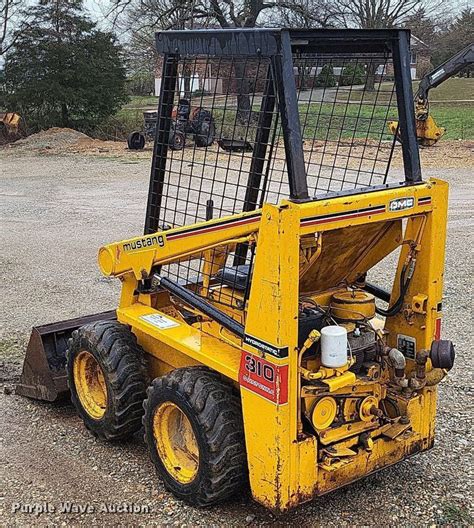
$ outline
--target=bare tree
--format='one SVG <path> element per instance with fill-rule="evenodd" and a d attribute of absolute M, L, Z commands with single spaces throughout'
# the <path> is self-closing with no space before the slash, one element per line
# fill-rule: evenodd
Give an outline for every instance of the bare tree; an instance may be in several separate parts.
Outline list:
<path fill-rule="evenodd" d="M 133 32 L 145 32 L 149 37 L 155 29 L 189 29 L 194 27 L 249 28 L 266 25 L 280 21 L 275 25 L 290 25 L 295 23 L 301 27 L 330 27 L 331 14 L 321 6 L 328 4 L 329 0 L 168 0 L 111 0 L 110 16 L 114 24 L 118 24 L 125 19 L 127 24 L 134 27 Z M 237 83 L 238 114 L 241 121 L 248 121 L 251 109 L 249 94 L 250 80 L 246 78 L 244 62 L 237 60 L 234 65 L 234 72 Z M 291 20 L 290 13 L 294 14 L 295 20 Z M 287 22 L 281 20 L 285 15 Z"/>
<path fill-rule="evenodd" d="M 339 21 L 340 9 L 332 0 L 293 0 L 289 2 L 278 3 L 278 6 L 267 14 L 268 25 L 276 27 L 303 28 L 317 28 L 315 27 L 327 28 L 336 27 L 340 25 Z"/>
<path fill-rule="evenodd" d="M 26 8 L 28 2 L 25 0 L 2 0 L 0 10 L 0 56 L 4 55 L 13 45 L 16 39 L 15 35 L 17 30 L 28 24 L 29 16 L 25 8 Z"/>
<path fill-rule="evenodd" d="M 109 17 L 115 25 L 124 17 L 129 21 L 133 19 L 142 18 L 142 25 L 148 24 L 155 28 L 168 29 L 183 29 L 192 27 L 196 22 L 201 28 L 210 25 L 225 28 L 248 28 L 270 24 L 277 20 L 281 26 L 285 19 L 300 27 L 326 27 L 331 26 L 331 19 L 333 11 L 329 0 L 278 0 L 274 1 L 256 0 L 110 0 Z"/>
<path fill-rule="evenodd" d="M 413 18 L 414 13 L 421 12 L 425 15 L 433 15 L 441 10 L 443 4 L 441 0 L 334 0 L 334 9 L 337 14 L 336 16 L 343 27 L 357 27 L 363 29 L 380 29 L 387 28 L 402 27 L 408 19 Z M 376 63 L 367 64 L 367 70 L 366 89 L 373 90 L 375 82 L 375 74 L 377 67 Z"/>

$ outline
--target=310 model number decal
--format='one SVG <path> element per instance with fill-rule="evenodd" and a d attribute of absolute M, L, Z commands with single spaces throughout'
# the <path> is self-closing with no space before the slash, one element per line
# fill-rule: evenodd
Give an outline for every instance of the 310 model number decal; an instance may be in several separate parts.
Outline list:
<path fill-rule="evenodd" d="M 256 355 L 246 352 L 242 352 L 239 374 L 239 382 L 241 386 L 263 397 L 276 404 L 284 404 L 288 402 L 288 365 L 276 365 Z"/>

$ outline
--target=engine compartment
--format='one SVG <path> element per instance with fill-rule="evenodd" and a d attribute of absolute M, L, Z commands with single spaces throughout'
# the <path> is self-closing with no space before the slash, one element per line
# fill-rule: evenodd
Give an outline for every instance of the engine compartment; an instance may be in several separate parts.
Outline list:
<path fill-rule="evenodd" d="M 344 287 L 313 297 L 309 296 L 301 297 L 299 305 L 299 348 L 301 427 L 301 434 L 316 435 L 321 447 L 318 451 L 318 462 L 325 467 L 346 463 L 361 450 L 371 451 L 377 438 L 394 439 L 401 435 L 411 436 L 412 427 L 408 410 L 411 401 L 417 399 L 423 388 L 438 383 L 447 372 L 446 368 L 441 368 L 436 356 L 437 341 L 431 351 L 420 351 L 414 359 L 409 359 L 398 349 L 388 346 L 387 341 L 388 332 L 384 327 L 384 319 L 376 315 L 375 296 L 359 287 Z M 343 346 L 334 341 L 332 334 L 342 337 Z M 429 360 L 431 369 L 427 376 L 427 364 Z M 338 356 L 333 352 L 339 348 Z"/>

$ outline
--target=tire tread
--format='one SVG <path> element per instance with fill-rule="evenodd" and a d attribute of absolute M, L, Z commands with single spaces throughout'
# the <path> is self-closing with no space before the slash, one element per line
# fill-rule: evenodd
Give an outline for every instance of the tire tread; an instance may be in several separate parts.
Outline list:
<path fill-rule="evenodd" d="M 73 333 L 68 343 L 68 348 L 66 353 L 68 377 L 68 384 L 71 391 L 71 399 L 78 413 L 82 418 L 87 428 L 100 438 L 108 440 L 117 440 L 126 438 L 132 435 L 140 429 L 143 412 L 143 402 L 146 396 L 147 372 L 143 349 L 138 344 L 135 336 L 128 327 L 116 321 L 98 321 L 83 326 Z M 83 409 L 74 386 L 73 371 L 72 366 L 74 355 L 83 349 L 87 349 L 94 355 L 101 365 L 108 382 L 108 407 L 103 418 L 99 420 L 95 420 Z"/>
<path fill-rule="evenodd" d="M 195 506 L 207 506 L 225 500 L 239 491 L 247 482 L 247 468 L 241 407 L 238 395 L 234 394 L 232 386 L 221 378 L 220 374 L 205 367 L 188 367 L 176 369 L 162 377 L 156 378 L 147 390 L 147 398 L 143 404 L 145 411 L 143 422 L 145 429 L 145 439 L 152 459 L 159 474 L 163 479 L 167 488 L 180 498 Z M 174 392 L 183 400 L 187 400 L 196 421 L 203 435 L 206 452 L 204 456 L 206 460 L 204 468 L 200 468 L 196 479 L 200 479 L 198 485 L 188 486 L 176 482 L 166 471 L 159 458 L 155 445 L 153 434 L 153 417 L 156 406 L 161 402 L 159 394 L 169 394 L 170 390 Z M 199 449 L 203 449 L 201 441 Z"/>

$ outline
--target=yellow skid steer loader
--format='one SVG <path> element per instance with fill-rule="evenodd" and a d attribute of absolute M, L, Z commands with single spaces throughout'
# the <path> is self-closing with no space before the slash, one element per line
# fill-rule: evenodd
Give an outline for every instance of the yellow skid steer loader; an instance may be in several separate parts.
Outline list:
<path fill-rule="evenodd" d="M 281 512 L 433 447 L 437 386 L 454 363 L 453 343 L 440 339 L 448 185 L 441 180 L 422 180 L 413 112 L 409 61 L 409 32 L 404 30 L 240 30 L 162 31 L 156 35 L 157 50 L 163 57 L 161 88 L 144 234 L 100 247 L 97 261 L 103 274 L 121 281 L 122 291 L 116 311 L 34 329 L 17 393 L 52 401 L 67 392 L 88 430 L 104 440 L 120 440 L 144 428 L 149 454 L 162 481 L 176 496 L 195 506 L 214 505 L 249 485 L 255 501 Z M 200 84 L 190 103 L 212 111 L 217 140 L 202 148 L 190 143 L 180 150 L 169 149 L 173 109 L 181 95 L 183 74 Z M 345 103 L 332 79 L 349 71 L 385 71 L 391 62 L 396 84 L 376 83 L 381 96 Z M 397 118 L 402 135 L 403 172 L 389 170 L 395 141 L 386 127 L 388 119 Z M 225 149 L 220 146 L 234 142 L 247 148 Z"/>

